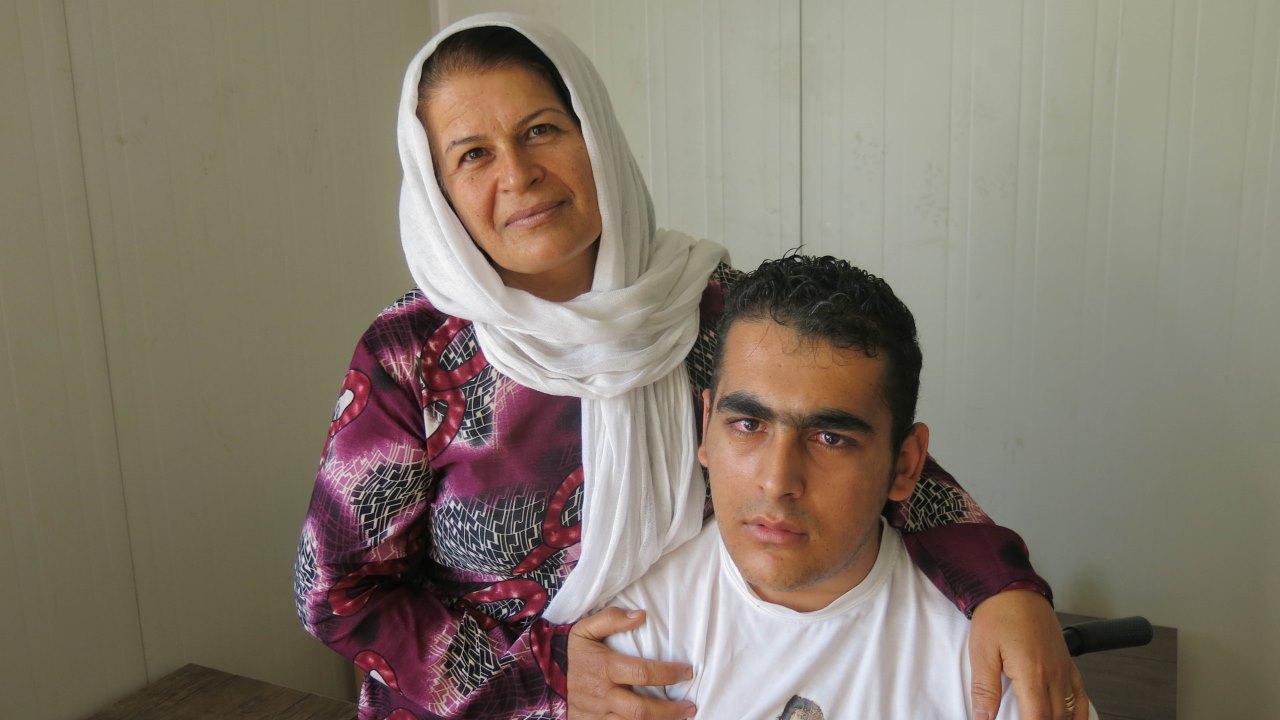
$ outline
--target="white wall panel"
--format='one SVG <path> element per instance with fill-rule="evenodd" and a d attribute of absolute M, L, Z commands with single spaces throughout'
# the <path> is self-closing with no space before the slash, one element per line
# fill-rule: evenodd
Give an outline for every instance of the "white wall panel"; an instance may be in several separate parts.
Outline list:
<path fill-rule="evenodd" d="M 357 2 L 182 2 L 121 0 L 67 5 L 92 225 L 132 537 L 148 676 L 153 679 L 187 662 L 196 662 L 304 689 L 343 694 L 351 676 L 338 658 L 302 632 L 290 592 L 294 549 L 336 390 L 355 341 L 377 311 L 411 286 L 401 256 L 397 226 L 398 171 L 393 122 L 403 68 L 431 27 L 429 6 L 409 0 L 371 7 Z"/>
<path fill-rule="evenodd" d="M 916 311 L 927 358 L 921 417 L 933 424 L 936 453 L 1000 520 L 1022 532 L 1065 609 L 1104 615 L 1139 613 L 1180 628 L 1180 705 L 1183 718 L 1280 715 L 1280 700 L 1270 686 L 1280 651 L 1280 542 L 1272 519 L 1280 508 L 1274 438 L 1280 430 L 1280 294 L 1269 280 L 1280 270 L 1280 150 L 1280 3 L 1140 0 L 1071 3 L 1006 0 L 938 2 L 806 2 L 802 5 L 804 45 L 804 236 L 810 250 L 839 253 L 887 275 Z"/>
<path fill-rule="evenodd" d="M 886 181 L 887 140 L 885 60 L 890 42 L 886 32 L 889 9 L 882 0 L 853 0 L 849 2 L 803 3 L 802 45 L 802 156 L 805 184 L 822 188 L 823 192 L 803 195 L 803 226 L 805 247 L 810 253 L 850 253 L 869 269 L 883 270 L 886 214 Z"/>
<path fill-rule="evenodd" d="M 0 574 L 6 586 L 0 597 L 0 717 L 58 720 L 84 716 L 145 680 L 142 646 L 102 327 L 76 125 L 70 63 L 62 4 L 35 0 L 0 1 L 0 161 Z"/>
<path fill-rule="evenodd" d="M 649 3 L 579 0 L 438 0 L 437 13 L 441 26 L 479 11 L 512 11 L 538 16 L 559 26 L 594 60 L 607 86 L 621 123 L 648 182 L 659 225 L 724 242 L 737 265 L 749 267 L 799 244 L 800 212 L 800 67 L 798 50 L 800 7 L 798 0 L 753 0 L 729 3 L 718 0 L 667 0 Z"/>

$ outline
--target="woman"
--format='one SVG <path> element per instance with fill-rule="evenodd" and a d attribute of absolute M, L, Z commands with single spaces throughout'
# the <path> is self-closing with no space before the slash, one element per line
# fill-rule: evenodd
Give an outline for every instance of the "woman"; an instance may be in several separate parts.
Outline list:
<path fill-rule="evenodd" d="M 359 717 L 370 718 L 629 716 L 643 708 L 652 717 L 688 717 L 690 706 L 640 699 L 624 685 L 674 683 L 688 668 L 613 655 L 598 640 L 642 621 L 613 611 L 590 614 L 662 554 L 695 534 L 707 510 L 704 480 L 695 460 L 695 395 L 706 385 L 719 307 L 733 276 L 720 245 L 653 228 L 652 203 L 597 75 L 586 57 L 557 31 L 533 20 L 490 14 L 467 19 L 443 31 L 417 54 L 406 75 L 398 121 L 402 165 L 401 228 L 406 257 L 418 288 L 381 313 L 357 346 L 331 425 L 299 551 L 295 594 L 306 629 L 366 670 Z M 973 634 L 995 676 L 975 660 L 975 677 L 996 683 L 987 696 L 998 698 L 1000 655 L 1021 649 L 1005 667 L 1019 691 L 1020 706 L 1060 718 L 1066 694 L 1083 694 L 1044 596 L 1049 590 L 1030 568 L 1018 536 L 993 524 L 936 464 L 922 480 L 934 502 L 886 509 L 911 535 L 913 557 L 964 611 L 982 602 Z"/>

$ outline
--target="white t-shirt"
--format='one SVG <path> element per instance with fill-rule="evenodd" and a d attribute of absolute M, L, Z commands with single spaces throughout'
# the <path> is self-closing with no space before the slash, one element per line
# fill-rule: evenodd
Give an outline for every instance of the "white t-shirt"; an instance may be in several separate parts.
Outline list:
<path fill-rule="evenodd" d="M 616 598 L 612 605 L 647 610 L 647 620 L 638 630 L 609 637 L 608 644 L 622 654 L 691 663 L 695 674 L 691 681 L 663 688 L 636 688 L 657 696 L 695 702 L 700 718 L 792 720 L 871 718 L 970 718 L 970 667 L 967 646 L 970 623 L 911 562 L 897 530 L 883 525 L 880 552 L 873 568 L 862 582 L 821 610 L 804 613 L 762 601 L 746 584 L 721 541 L 716 521 L 710 520 L 697 538 L 670 554 Z M 1018 720 L 1017 708 L 1007 680 L 999 720 Z"/>

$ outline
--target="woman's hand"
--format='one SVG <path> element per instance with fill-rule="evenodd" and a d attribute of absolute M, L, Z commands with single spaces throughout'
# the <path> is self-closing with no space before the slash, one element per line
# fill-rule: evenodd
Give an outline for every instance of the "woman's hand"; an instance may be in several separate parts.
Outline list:
<path fill-rule="evenodd" d="M 693 717 L 695 708 L 691 702 L 669 701 L 646 697 L 634 692 L 630 686 L 666 686 L 692 678 L 692 668 L 683 663 L 653 661 L 619 654 L 602 643 L 603 639 L 614 634 L 631 630 L 644 622 L 644 612 L 638 610 L 626 612 L 618 608 L 607 608 L 581 620 L 573 626 L 568 638 L 568 700 L 570 720 L 590 720 L 609 718 L 628 720 L 677 720 Z"/>
<path fill-rule="evenodd" d="M 1089 720 L 1088 699 L 1079 673 L 1069 655 L 1060 625 L 1048 600 L 1032 591 L 1014 590 L 1000 593 L 979 604 L 972 616 L 970 639 L 970 656 L 973 676 L 972 695 L 974 720 L 989 720 L 996 717 L 1002 694 L 1001 671 L 1011 679 L 1020 717 L 1026 720 Z"/>

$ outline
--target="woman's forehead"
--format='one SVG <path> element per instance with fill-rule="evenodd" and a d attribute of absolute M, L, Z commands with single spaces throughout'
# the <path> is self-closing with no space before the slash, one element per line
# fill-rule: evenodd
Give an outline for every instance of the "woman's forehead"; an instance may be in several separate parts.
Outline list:
<path fill-rule="evenodd" d="M 531 122 L 548 115 L 559 116 L 564 122 L 576 119 L 564 105 L 559 96 L 541 74 L 516 65 L 506 68 L 496 68 L 476 73 L 457 73 L 440 84 L 419 106 L 418 114 L 433 141 L 454 141 L 453 135 L 488 134 L 498 132 L 516 132 Z M 450 137 L 434 137 L 442 134 Z"/>

